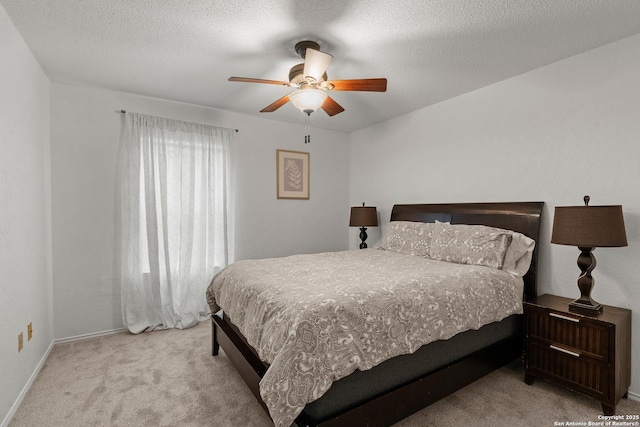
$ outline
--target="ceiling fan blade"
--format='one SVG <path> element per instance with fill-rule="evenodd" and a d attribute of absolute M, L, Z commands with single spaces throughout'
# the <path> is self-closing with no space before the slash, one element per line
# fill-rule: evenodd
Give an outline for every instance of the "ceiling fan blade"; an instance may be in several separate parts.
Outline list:
<path fill-rule="evenodd" d="M 340 113 L 344 111 L 344 108 L 341 106 L 334 100 L 330 97 L 328 95 L 321 107 L 329 116 L 333 116 Z"/>
<path fill-rule="evenodd" d="M 387 78 L 373 78 L 371 79 L 364 79 L 342 80 L 332 80 L 328 82 L 334 86 L 332 90 L 351 91 L 364 91 L 385 92 L 387 87 Z"/>
<path fill-rule="evenodd" d="M 268 106 L 262 109 L 260 112 L 272 112 L 289 102 L 289 95 L 285 95 Z"/>
<path fill-rule="evenodd" d="M 261 79 L 252 78 L 238 77 L 230 77 L 227 81 L 238 82 L 258 83 L 269 84 L 280 85 L 289 86 L 289 82 Z"/>
<path fill-rule="evenodd" d="M 310 48 L 306 49 L 303 74 L 305 77 L 309 76 L 314 78 L 317 82 L 321 80 L 329 65 L 332 59 L 332 55 Z"/>

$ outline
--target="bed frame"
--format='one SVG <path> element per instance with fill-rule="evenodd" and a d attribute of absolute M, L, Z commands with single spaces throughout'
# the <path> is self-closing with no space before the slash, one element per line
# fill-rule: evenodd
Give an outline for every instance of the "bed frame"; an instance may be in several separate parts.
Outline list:
<path fill-rule="evenodd" d="M 521 332 L 463 358 L 432 371 L 412 382 L 400 386 L 362 404 L 348 409 L 329 419 L 314 419 L 303 410 L 294 424 L 301 427 L 365 426 L 374 427 L 388 426 L 418 411 L 469 384 L 522 355 L 523 336 Z M 447 222 L 454 224 L 478 224 L 519 231 L 538 242 L 541 212 L 544 202 L 510 202 L 504 203 L 422 204 L 394 205 L 390 221 Z M 263 408 L 267 409 L 260 396 L 259 383 L 269 365 L 260 360 L 255 351 L 226 316 L 213 315 L 212 320 L 212 355 L 217 355 L 221 346 Z M 524 277 L 524 301 L 536 298 L 537 245 L 536 244 L 530 269 Z"/>

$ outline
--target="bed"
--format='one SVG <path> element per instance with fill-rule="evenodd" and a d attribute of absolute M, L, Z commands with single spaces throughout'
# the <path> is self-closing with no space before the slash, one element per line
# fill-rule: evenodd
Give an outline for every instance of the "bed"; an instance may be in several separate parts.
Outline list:
<path fill-rule="evenodd" d="M 389 426 L 520 356 L 522 352 L 522 328 L 521 302 L 536 297 L 537 249 L 532 244 L 526 268 L 515 278 L 498 268 L 487 268 L 494 260 L 481 266 L 439 258 L 434 261 L 381 249 L 321 254 L 292 257 L 280 260 L 244 261 L 245 269 L 231 268 L 218 274 L 207 291 L 208 302 L 216 315 L 212 316 L 212 354 L 217 355 L 222 348 L 260 403 L 278 426 L 289 425 L 294 416 L 296 426 Z M 537 241 L 543 202 L 515 202 L 511 203 L 478 203 L 394 205 L 390 224 L 424 224 L 434 233 L 432 243 L 464 224 L 485 226 L 514 231 Z M 285 304 L 269 298 L 286 287 L 270 269 L 273 263 L 287 264 L 286 273 L 320 285 L 339 274 L 358 291 L 358 277 L 367 282 L 365 294 L 389 294 L 398 300 L 379 302 L 381 315 L 375 317 L 376 309 L 369 307 L 366 315 L 351 316 L 353 308 L 344 309 L 344 301 L 352 298 L 349 286 L 336 284 L 341 293 L 334 295 L 322 289 L 322 299 L 314 299 L 313 292 L 293 294 Z M 432 302 L 430 298 L 415 293 L 402 300 L 406 288 L 395 287 L 395 277 L 419 270 L 428 263 L 438 281 L 437 288 L 410 276 L 411 290 L 424 288 L 449 298 L 456 294 L 442 287 L 449 280 L 441 270 L 443 264 L 451 265 L 457 278 L 464 272 L 475 284 L 457 296 L 479 316 L 469 316 L 439 310 L 452 319 L 451 325 L 439 318 L 432 322 L 424 313 L 430 304 L 449 308 L 449 302 Z M 290 331 L 285 314 L 300 311 L 313 311 L 313 316 L 300 322 L 311 326 Z M 392 327 L 387 331 L 383 325 L 355 333 L 350 329 L 356 322 L 359 328 L 366 317 L 377 319 L 391 319 Z M 254 293 L 264 300 L 251 308 L 260 307 L 257 319 L 244 317 L 244 305 Z M 375 329 L 389 336 L 399 335 L 385 343 L 363 344 Z M 500 304 L 486 303 L 474 304 L 486 294 L 496 294 Z M 302 351 L 281 355 L 295 346 L 313 346 L 315 353 Z M 224 293 L 223 280 L 233 280 L 237 291 Z M 387 279 L 375 272 L 381 264 L 394 275 Z M 424 323 L 423 327 L 404 326 L 409 317 Z M 340 322 L 320 316 L 317 312 L 334 313 Z M 499 282 L 498 290 L 479 288 L 490 282 Z M 366 297 L 353 291 L 353 300 L 360 304 Z M 355 353 L 342 352 L 342 344 L 356 348 Z M 265 323 L 264 312 L 277 313 Z M 407 305 L 418 306 L 415 312 L 408 310 Z M 290 371 L 293 379 L 283 379 Z M 488 310 L 495 305 L 499 313 Z M 323 349 L 319 343 L 331 343 Z M 336 334 L 330 340 L 326 334 Z M 484 317 L 481 324 L 476 317 Z"/>

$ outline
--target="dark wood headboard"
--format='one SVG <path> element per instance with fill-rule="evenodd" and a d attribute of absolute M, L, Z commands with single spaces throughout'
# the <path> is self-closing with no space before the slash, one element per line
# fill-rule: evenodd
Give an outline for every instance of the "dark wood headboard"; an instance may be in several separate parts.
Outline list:
<path fill-rule="evenodd" d="M 537 296 L 536 280 L 537 276 L 537 261 L 540 221 L 541 214 L 544 202 L 505 202 L 503 203 L 463 203 L 441 204 L 404 204 L 394 205 L 391 215 L 391 221 L 433 222 L 438 221 L 456 224 L 484 225 L 517 231 L 535 240 L 536 244 L 533 254 L 531 265 L 528 272 L 524 277 L 524 300 L 531 300 Z"/>

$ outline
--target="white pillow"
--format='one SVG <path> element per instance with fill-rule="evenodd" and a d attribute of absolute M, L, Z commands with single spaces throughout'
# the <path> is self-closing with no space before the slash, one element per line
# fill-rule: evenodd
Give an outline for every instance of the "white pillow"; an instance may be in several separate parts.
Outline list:
<path fill-rule="evenodd" d="M 519 277 L 524 276 L 528 270 L 530 266 L 532 258 L 532 254 L 535 247 L 535 241 L 532 239 L 518 232 L 512 232 L 512 237 L 511 242 L 506 251 L 502 267 L 501 269 Z"/>

